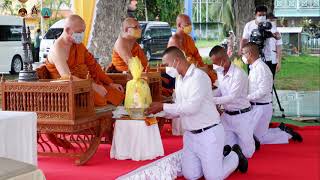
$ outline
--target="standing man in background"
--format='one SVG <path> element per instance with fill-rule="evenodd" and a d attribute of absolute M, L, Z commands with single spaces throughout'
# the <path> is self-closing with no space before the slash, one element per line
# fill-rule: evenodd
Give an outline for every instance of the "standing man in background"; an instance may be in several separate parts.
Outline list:
<path fill-rule="evenodd" d="M 264 53 L 266 61 L 266 63 L 270 69 L 273 75 L 273 80 L 276 72 L 280 71 L 281 67 L 282 49 L 282 39 L 268 38 L 266 41 L 265 51 Z M 277 19 L 274 15 L 273 13 L 268 13 L 267 16 L 267 20 L 272 23 L 272 28 L 276 29 L 276 32 L 280 34 L 277 29 L 276 21 Z"/>
<path fill-rule="evenodd" d="M 38 28 L 35 34 L 34 48 L 35 50 L 34 62 L 39 62 L 39 55 L 40 45 L 41 39 L 40 41 L 41 30 L 39 29 Z"/>

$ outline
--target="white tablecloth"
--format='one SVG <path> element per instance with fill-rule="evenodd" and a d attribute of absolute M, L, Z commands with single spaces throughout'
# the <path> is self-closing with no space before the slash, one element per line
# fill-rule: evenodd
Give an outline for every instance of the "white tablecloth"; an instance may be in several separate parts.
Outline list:
<path fill-rule="evenodd" d="M 18 112 L 4 111 L 0 111 L 0 157 L 4 157 L 32 164 L 37 166 L 37 144 L 36 139 L 37 133 L 36 135 L 37 129 L 37 117 L 36 113 L 32 112 Z"/>
<path fill-rule="evenodd" d="M 116 120 L 112 145 L 110 153 L 111 158 L 120 159 L 118 160 L 130 159 L 138 161 L 141 160 L 148 160 L 153 159 L 159 156 L 163 156 L 164 152 L 158 125 L 156 124 L 149 126 L 147 126 L 144 120 Z"/>

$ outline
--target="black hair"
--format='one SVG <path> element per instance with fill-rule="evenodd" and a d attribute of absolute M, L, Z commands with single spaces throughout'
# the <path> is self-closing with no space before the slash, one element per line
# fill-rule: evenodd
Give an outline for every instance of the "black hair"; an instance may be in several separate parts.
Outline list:
<path fill-rule="evenodd" d="M 225 50 L 222 46 L 218 45 L 214 46 L 210 51 L 209 56 L 210 57 L 214 55 L 221 54 L 219 53 L 225 52 Z"/>
<path fill-rule="evenodd" d="M 257 12 L 267 12 L 267 7 L 263 5 L 260 5 L 256 6 L 255 14 L 257 14 Z"/>

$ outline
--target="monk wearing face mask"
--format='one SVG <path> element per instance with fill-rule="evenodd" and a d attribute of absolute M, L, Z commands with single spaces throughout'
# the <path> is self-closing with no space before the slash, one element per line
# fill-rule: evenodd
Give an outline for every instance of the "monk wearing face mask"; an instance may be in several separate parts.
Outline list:
<path fill-rule="evenodd" d="M 116 105 L 118 105 L 124 100 L 123 87 L 118 84 L 114 84 L 112 80 L 106 74 L 101 68 L 101 67 L 96 61 L 93 56 L 82 43 L 84 35 L 85 27 L 85 22 L 80 16 L 76 15 L 70 15 L 65 22 L 65 26 L 63 32 L 60 37 L 56 40 L 48 55 L 46 62 L 46 68 L 48 69 L 50 78 L 55 79 L 59 78 L 64 79 L 72 76 L 73 80 L 86 79 L 88 72 L 93 80 L 92 86 L 94 91 L 94 102 L 96 106 L 103 106 L 109 103 Z"/>
<path fill-rule="evenodd" d="M 118 38 L 115 43 L 112 55 L 112 63 L 113 69 L 114 67 L 117 72 L 121 72 L 128 71 L 128 61 L 133 57 L 138 57 L 140 60 L 145 69 L 148 63 L 148 62 L 143 51 L 137 42 L 136 43 L 137 39 L 141 38 L 141 34 L 142 30 L 141 29 L 138 21 L 134 18 L 126 18 L 123 23 L 121 32 Z"/>
<path fill-rule="evenodd" d="M 189 63 L 196 65 L 196 67 L 206 67 L 206 65 L 204 64 L 197 48 L 195 45 L 195 43 L 190 35 L 189 35 L 192 31 L 192 24 L 189 16 L 188 16 L 184 14 L 179 14 L 176 20 L 177 32 L 171 37 L 168 43 L 168 47 L 174 46 L 180 49 L 185 55 Z M 208 69 L 207 72 L 212 82 L 213 84 L 217 78 L 216 73 L 214 72 L 210 69 Z"/>
<path fill-rule="evenodd" d="M 189 35 L 192 31 L 192 26 L 190 18 L 187 15 L 183 14 L 179 14 L 176 20 L 177 32 L 171 37 L 168 43 L 168 47 L 174 46 L 177 47 L 184 52 L 187 59 L 190 63 L 194 64 L 199 67 L 203 67 L 205 65 L 204 64 L 200 55 L 191 36 Z"/>

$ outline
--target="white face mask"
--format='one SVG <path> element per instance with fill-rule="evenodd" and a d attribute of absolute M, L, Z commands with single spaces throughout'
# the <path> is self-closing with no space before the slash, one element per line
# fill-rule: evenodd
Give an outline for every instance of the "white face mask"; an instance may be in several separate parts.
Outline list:
<path fill-rule="evenodd" d="M 242 61 L 246 64 L 248 64 L 248 60 L 243 54 L 242 59 Z"/>
<path fill-rule="evenodd" d="M 176 68 L 174 67 L 166 67 L 166 75 L 167 73 L 170 77 L 175 78 L 179 75 L 179 74 Z M 173 65 L 171 66 L 173 66 L 176 60 L 174 60 Z"/>
<path fill-rule="evenodd" d="M 266 16 L 258 16 L 257 15 L 256 20 L 258 23 L 263 22 L 267 21 L 266 20 Z"/>
<path fill-rule="evenodd" d="M 84 32 L 80 32 L 82 33 L 73 33 L 72 36 L 73 39 L 76 44 L 78 44 L 82 43 L 84 36 Z"/>
<path fill-rule="evenodd" d="M 224 67 L 224 63 L 222 66 L 222 61 L 220 65 L 213 64 L 213 70 L 214 70 L 218 73 L 223 73 L 224 69 L 223 65 Z"/>
<path fill-rule="evenodd" d="M 166 67 L 166 75 L 167 73 L 170 77 L 175 78 L 179 75 L 179 74 L 175 68 L 173 67 Z"/>

